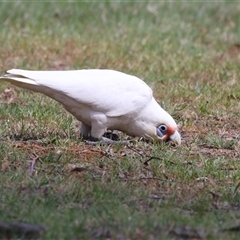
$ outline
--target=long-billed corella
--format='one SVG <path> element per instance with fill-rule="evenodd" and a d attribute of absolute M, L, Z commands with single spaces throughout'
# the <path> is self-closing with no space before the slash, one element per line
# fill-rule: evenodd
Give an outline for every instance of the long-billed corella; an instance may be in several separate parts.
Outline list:
<path fill-rule="evenodd" d="M 65 109 L 82 122 L 80 135 L 83 139 L 100 140 L 107 130 L 118 130 L 135 137 L 146 137 L 156 141 L 171 140 L 177 144 L 181 144 L 181 137 L 178 131 L 177 125 L 173 118 L 156 102 L 151 89 L 146 83 L 137 77 L 113 70 L 98 69 L 80 70 L 56 71 L 36 71 L 16 69 L 6 71 L 6 73 L 0 80 L 7 81 L 16 86 L 44 94 L 54 99 L 63 105 Z"/>

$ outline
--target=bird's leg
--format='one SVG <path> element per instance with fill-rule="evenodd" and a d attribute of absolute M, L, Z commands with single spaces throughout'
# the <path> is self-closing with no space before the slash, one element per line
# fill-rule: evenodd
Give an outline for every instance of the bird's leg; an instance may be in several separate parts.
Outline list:
<path fill-rule="evenodd" d="M 106 144 L 109 144 L 116 143 L 115 138 L 116 140 L 116 133 L 115 135 L 110 133 L 105 133 L 106 129 L 104 126 L 104 124 L 101 124 L 101 121 L 97 121 L 92 123 L 92 126 L 90 134 L 86 140 L 87 143 L 93 145 L 97 144 L 98 142 Z M 112 140 L 111 138 L 112 136 Z"/>
<path fill-rule="evenodd" d="M 91 127 L 83 123 L 82 123 L 80 131 L 80 135 L 81 139 L 90 144 L 94 145 L 99 141 L 101 140 L 101 136 L 100 138 L 95 138 L 97 137 L 92 136 L 91 131 Z M 106 142 L 108 141 L 103 141 Z"/>
<path fill-rule="evenodd" d="M 81 131 L 81 137 L 88 143 L 94 145 L 98 142 L 107 144 L 118 143 L 119 138 L 118 135 L 113 133 L 113 131 L 104 133 L 107 129 L 106 130 L 105 116 L 99 116 L 91 123 L 92 127 L 91 128 L 87 125 L 86 124 L 82 124 Z"/>
<path fill-rule="evenodd" d="M 96 145 L 98 141 L 100 141 L 102 136 L 104 133 L 105 129 L 103 129 L 100 123 L 102 122 L 100 121 L 95 121 L 93 122 L 92 123 L 92 127 L 89 126 L 83 123 L 82 123 L 80 131 L 80 135 L 83 140 L 87 143 L 92 145 Z"/>
<path fill-rule="evenodd" d="M 92 128 L 87 125 L 83 123 L 82 123 L 80 131 L 80 137 L 84 140 L 88 140 L 89 138 L 90 133 L 91 129 Z"/>

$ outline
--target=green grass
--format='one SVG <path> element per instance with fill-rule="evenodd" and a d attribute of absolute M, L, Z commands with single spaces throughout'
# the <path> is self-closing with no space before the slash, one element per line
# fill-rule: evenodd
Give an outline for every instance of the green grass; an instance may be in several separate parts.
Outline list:
<path fill-rule="evenodd" d="M 151 86 L 158 101 L 178 121 L 183 139 L 182 146 L 176 147 L 166 144 L 154 144 L 136 141 L 128 145 L 102 146 L 89 146 L 79 140 L 79 123 L 57 103 L 44 96 L 13 87 L 7 92 L 8 85 L 3 82 L 0 87 L 0 222 L 22 222 L 44 226 L 47 230 L 40 235 L 40 239 L 208 239 L 239 239 L 240 200 L 239 189 L 240 182 L 239 163 L 240 154 L 239 135 L 240 123 L 239 119 L 240 79 L 239 63 L 240 57 L 240 4 L 234 1 L 212 2 L 197 2 L 107 1 L 57 2 L 48 2 L 0 2 L 0 73 L 12 68 L 37 69 L 57 69 L 106 68 L 118 70 L 135 75 L 143 79 Z M 33 173 L 29 173 L 29 161 L 37 157 Z M 1 239 L 10 239 L 0 230 Z"/>

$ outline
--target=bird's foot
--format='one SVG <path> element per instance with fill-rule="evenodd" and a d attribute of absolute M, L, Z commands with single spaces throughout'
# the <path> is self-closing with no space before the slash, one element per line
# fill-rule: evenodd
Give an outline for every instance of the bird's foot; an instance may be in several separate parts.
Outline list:
<path fill-rule="evenodd" d="M 89 138 L 90 139 L 83 141 L 86 143 L 90 145 L 105 144 L 109 145 L 110 144 L 115 144 L 120 142 L 121 141 L 117 141 L 104 137 L 100 138 L 102 139 L 92 138 L 93 137 Z"/>
<path fill-rule="evenodd" d="M 93 145 L 97 145 L 98 143 L 103 144 L 113 144 L 118 142 L 119 138 L 119 136 L 111 131 L 106 131 L 108 132 L 105 132 L 101 139 L 96 138 L 90 135 L 90 136 L 83 138 L 84 142 L 86 142 L 88 144 Z"/>
<path fill-rule="evenodd" d="M 103 137 L 111 140 L 118 141 L 119 140 L 119 136 L 115 133 L 112 132 L 112 131 L 108 131 L 104 133 Z"/>
<path fill-rule="evenodd" d="M 84 137 L 82 138 L 84 142 L 90 145 L 94 145 L 101 144 L 105 145 L 116 144 L 127 144 L 131 142 L 131 140 L 120 140 L 120 138 L 117 133 L 113 133 L 113 131 L 106 131 L 101 138 L 96 138 L 92 136 L 91 135 L 91 134 L 86 137 Z"/>

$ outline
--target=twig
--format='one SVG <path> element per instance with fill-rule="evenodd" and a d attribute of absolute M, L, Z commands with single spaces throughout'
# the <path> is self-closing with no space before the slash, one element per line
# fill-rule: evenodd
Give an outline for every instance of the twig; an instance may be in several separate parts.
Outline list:
<path fill-rule="evenodd" d="M 158 160 L 162 160 L 160 161 L 164 160 L 158 157 L 151 156 L 147 156 L 150 158 L 143 163 L 145 164 L 143 165 L 148 166 L 148 162 L 154 159 Z"/>
<path fill-rule="evenodd" d="M 108 157 L 112 156 L 110 152 L 110 150 L 113 145 L 113 143 L 110 143 L 104 152 L 106 157 Z"/>
<path fill-rule="evenodd" d="M 132 147 L 127 144 L 125 145 L 131 150 L 138 154 L 142 157 L 145 157 L 146 155 L 145 156 Z"/>

